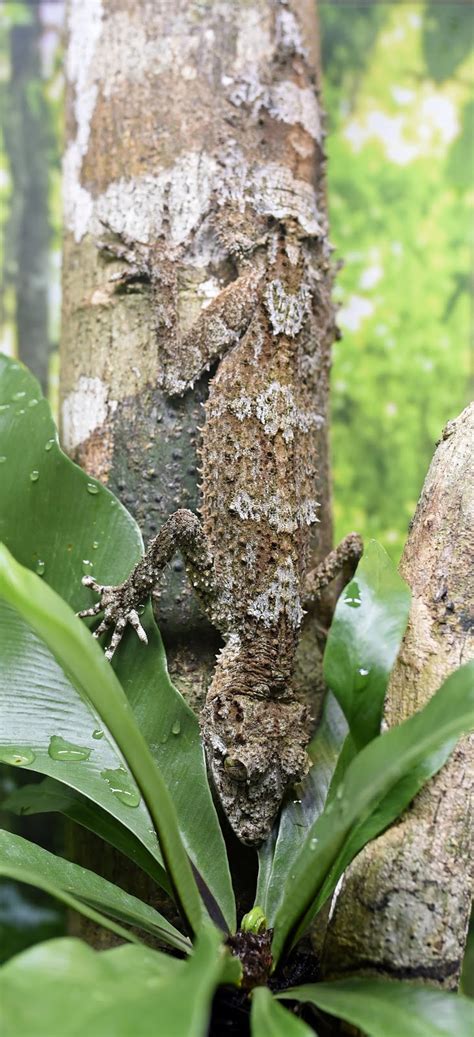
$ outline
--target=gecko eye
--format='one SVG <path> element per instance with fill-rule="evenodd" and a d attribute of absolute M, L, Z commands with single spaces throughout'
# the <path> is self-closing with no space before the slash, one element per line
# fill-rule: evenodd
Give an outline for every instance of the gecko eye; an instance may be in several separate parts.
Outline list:
<path fill-rule="evenodd" d="M 236 757 L 227 756 L 224 761 L 224 767 L 229 777 L 234 781 L 243 783 L 247 781 L 248 775 L 247 769 L 244 763 Z"/>

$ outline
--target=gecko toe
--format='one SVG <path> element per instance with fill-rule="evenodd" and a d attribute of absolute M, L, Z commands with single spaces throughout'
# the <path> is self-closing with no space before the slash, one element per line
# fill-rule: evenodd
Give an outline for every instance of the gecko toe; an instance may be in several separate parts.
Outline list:
<path fill-rule="evenodd" d="M 140 622 L 138 614 L 136 610 L 132 609 L 128 614 L 127 619 L 130 624 L 136 632 L 139 638 L 143 643 L 148 644 L 148 638 L 146 633 L 143 627 Z"/>

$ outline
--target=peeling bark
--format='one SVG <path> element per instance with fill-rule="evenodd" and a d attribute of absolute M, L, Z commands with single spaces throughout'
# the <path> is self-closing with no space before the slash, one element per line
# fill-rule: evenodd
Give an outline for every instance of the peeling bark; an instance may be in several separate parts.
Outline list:
<path fill-rule="evenodd" d="M 346 873 L 327 934 L 324 950 L 324 970 L 331 977 L 349 973 L 385 975 L 389 977 L 419 980 L 452 990 L 458 985 L 468 925 L 473 882 L 472 797 L 474 782 L 474 740 L 470 738 L 462 740 L 446 765 L 419 794 L 399 822 L 363 850 Z M 472 476 L 472 447 L 474 428 L 474 404 L 446 426 L 426 479 L 399 570 L 412 588 L 413 599 L 408 628 L 389 686 L 385 713 L 388 725 L 398 724 L 423 706 L 449 674 L 474 656 L 472 572 L 474 553 L 474 494 Z"/>

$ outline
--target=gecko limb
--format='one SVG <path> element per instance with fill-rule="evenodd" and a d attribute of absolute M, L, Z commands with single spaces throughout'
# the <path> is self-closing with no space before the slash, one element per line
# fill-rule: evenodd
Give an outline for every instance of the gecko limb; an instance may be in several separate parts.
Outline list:
<path fill-rule="evenodd" d="M 193 386 L 198 377 L 216 361 L 224 356 L 232 347 L 236 346 L 247 330 L 257 306 L 261 289 L 262 272 L 254 267 L 249 268 L 220 290 L 217 296 L 204 308 L 189 330 L 182 337 L 178 347 L 171 337 L 169 345 L 173 347 L 167 356 L 165 343 L 162 350 L 163 372 L 161 380 L 163 389 L 170 395 L 180 395 Z"/>
<path fill-rule="evenodd" d="M 127 625 L 131 625 L 142 642 L 147 643 L 147 636 L 140 622 L 138 609 L 147 599 L 158 582 L 161 572 L 178 549 L 182 553 L 192 585 L 198 594 L 205 609 L 209 608 L 214 597 L 214 566 L 208 543 L 198 517 L 186 509 L 179 509 L 166 521 L 157 535 L 150 541 L 145 555 L 137 564 L 126 580 L 118 586 L 102 585 L 89 576 L 83 578 L 82 583 L 96 591 L 100 596 L 100 601 L 91 607 L 78 613 L 78 617 L 94 616 L 103 611 L 103 619 L 92 635 L 97 638 L 113 627 L 111 640 L 105 654 L 110 660 L 121 641 Z"/>
<path fill-rule="evenodd" d="M 363 552 L 363 543 L 359 534 L 352 532 L 345 537 L 336 548 L 329 553 L 319 566 L 307 574 L 304 586 L 304 604 L 308 607 L 318 600 L 328 585 L 337 577 L 342 576 L 343 584 L 350 583 Z"/>

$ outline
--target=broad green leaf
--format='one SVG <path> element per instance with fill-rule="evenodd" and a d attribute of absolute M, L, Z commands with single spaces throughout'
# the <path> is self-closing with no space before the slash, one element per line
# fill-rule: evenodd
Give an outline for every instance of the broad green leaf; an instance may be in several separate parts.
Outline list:
<path fill-rule="evenodd" d="M 112 917 L 120 922 L 138 927 L 185 953 L 190 949 L 189 941 L 156 910 L 94 872 L 54 855 L 41 847 L 13 833 L 0 830 L 0 871 L 4 868 L 16 873 L 15 877 L 20 881 L 24 870 L 39 877 L 39 884 L 46 882 L 73 896 L 79 901 Z"/>
<path fill-rule="evenodd" d="M 363 1030 L 367 1037 L 448 1037 L 471 1037 L 474 1030 L 474 1002 L 459 995 L 412 984 L 408 982 L 357 978 L 327 983 L 311 984 L 289 989 L 277 995 L 278 998 L 304 1001 Z"/>
<path fill-rule="evenodd" d="M 315 912 L 320 909 L 334 891 L 339 880 L 347 867 L 364 845 L 381 833 L 401 814 L 428 780 L 444 765 L 456 743 L 456 739 L 452 739 L 426 757 L 397 783 L 391 789 L 369 816 L 353 827 L 329 873 L 326 877 L 314 903 Z"/>
<path fill-rule="evenodd" d="M 100 647 L 86 628 L 61 598 L 36 575 L 19 565 L 4 546 L 0 546 L 0 594 L 22 617 L 46 643 L 62 668 L 68 675 L 83 700 L 92 702 L 100 717 L 114 738 L 146 803 L 158 836 L 161 850 L 179 907 L 193 930 L 199 928 L 202 916 L 202 906 L 190 863 L 182 842 L 171 797 L 135 719 L 133 711 L 113 670 L 106 660 Z M 117 779 L 117 773 L 107 779 L 115 785 L 123 784 L 123 778 Z"/>
<path fill-rule="evenodd" d="M 143 852 L 155 861 L 154 876 L 161 886 L 169 892 L 170 884 L 163 866 L 162 855 L 149 812 L 132 778 L 126 779 L 127 765 L 112 735 L 91 701 L 80 696 L 45 644 L 34 633 L 19 613 L 0 600 L 0 706 L 2 721 L 0 733 L 0 761 L 31 769 L 50 776 L 87 797 L 93 816 L 96 803 L 118 828 L 119 822 L 143 848 Z M 110 782 L 103 777 L 104 772 L 110 778 L 114 775 L 123 778 L 123 794 L 114 794 Z M 69 743 L 70 751 L 64 750 L 64 743 Z M 59 745 L 59 753 L 53 748 Z"/>
<path fill-rule="evenodd" d="M 259 871 L 255 903 L 262 906 L 270 927 L 274 924 L 275 915 L 283 897 L 286 878 L 301 849 L 309 829 L 321 814 L 342 743 L 347 730 L 347 724 L 334 696 L 329 692 L 326 697 L 321 723 L 308 748 L 308 752 L 313 763 L 309 773 L 295 789 L 292 797 L 284 805 L 276 828 L 259 850 Z"/>
<path fill-rule="evenodd" d="M 0 971 L 0 1031 L 3 1037 L 80 1037 L 86 1034 L 97 1037 L 147 1037 L 156 1033 L 168 1037 L 206 1037 L 213 995 L 220 981 L 226 957 L 216 930 L 206 927 L 197 940 L 195 952 L 187 961 L 180 961 L 144 947 L 124 947 L 97 953 L 78 940 L 69 939 L 55 940 L 35 947 L 11 960 Z"/>
<path fill-rule="evenodd" d="M 346 717 L 355 748 L 359 750 L 379 733 L 384 699 L 390 673 L 396 658 L 407 623 L 410 604 L 410 592 L 383 548 L 374 541 L 370 541 L 359 564 L 354 579 L 345 588 L 337 604 L 324 655 L 324 673 L 326 682 L 335 695 Z"/>
<path fill-rule="evenodd" d="M 72 788 L 51 778 L 45 778 L 42 782 L 35 784 L 28 784 L 15 789 L 1 804 L 1 809 L 11 811 L 21 817 L 50 812 L 59 812 L 72 821 L 77 823 L 96 834 L 128 857 L 166 890 L 170 890 L 169 881 L 164 870 L 147 850 L 130 829 L 121 824 L 110 814 Z"/>
<path fill-rule="evenodd" d="M 469 663 L 450 676 L 422 710 L 402 724 L 374 739 L 351 763 L 335 796 L 309 831 L 304 845 L 294 866 L 288 874 L 283 897 L 275 919 L 275 930 L 272 948 L 275 964 L 285 949 L 290 949 L 307 927 L 321 903 L 319 896 L 326 880 L 356 828 L 368 821 L 383 801 L 387 802 L 396 786 L 433 754 L 439 752 L 438 760 L 442 762 L 445 755 L 440 749 L 474 727 L 474 663 Z M 399 803 L 392 797 L 392 817 L 384 815 L 384 826 L 396 817 L 406 803 Z"/>
<path fill-rule="evenodd" d="M 42 396 L 37 382 L 23 366 L 0 355 L 0 539 L 23 565 L 42 574 L 42 579 L 55 589 L 75 611 L 90 605 L 96 597 L 80 584 L 83 573 L 91 573 L 102 583 L 117 584 L 124 580 L 144 551 L 138 526 L 112 493 L 73 464 L 59 448 L 56 430 L 46 401 Z M 182 836 L 191 859 L 219 905 L 230 929 L 235 928 L 235 904 L 224 842 L 209 787 L 198 721 L 169 680 L 162 643 L 150 609 L 148 605 L 141 619 L 148 633 L 149 646 L 142 645 L 130 629 L 112 662 L 172 796 Z M 21 640 L 21 657 L 17 665 L 25 699 L 32 698 L 24 720 L 20 744 L 28 744 L 39 722 L 35 706 L 38 694 L 34 658 L 36 638 L 27 630 Z M 58 733 L 57 721 L 66 718 L 53 701 L 48 719 L 43 722 L 50 735 Z M 76 720 L 79 732 L 84 733 L 85 715 L 81 721 L 73 716 L 65 739 L 72 741 Z M 43 771 L 59 780 L 66 780 L 63 765 Z M 42 677 L 48 682 L 49 652 L 42 661 Z M 8 692 L 8 682 L 0 672 L 0 697 Z M 52 683 L 58 679 L 54 659 Z M 126 824 L 116 808 L 113 815 Z"/>
<path fill-rule="evenodd" d="M 294 1015 L 279 1005 L 268 988 L 264 987 L 256 987 L 252 993 L 251 1016 L 251 1037 L 314 1037 L 316 1031 L 308 1026 Z"/>
<path fill-rule="evenodd" d="M 132 1031 L 118 1028 L 122 1006 L 141 998 L 149 998 L 152 991 L 157 998 L 160 984 L 170 982 L 182 967 L 182 961 L 145 947 L 130 944 L 98 953 L 78 939 L 60 938 L 37 945 L 11 959 L 0 971 L 0 1031 L 3 1037 L 25 1037 L 33 1034 L 37 1037 L 81 1037 L 86 1033 L 103 1037 L 117 1024 L 116 1036 L 129 1037 Z M 112 1016 L 105 1029 L 97 1030 L 96 1019 L 104 1014 Z M 136 1027 L 132 1033 L 145 1036 L 145 1028 L 141 1029 L 141 1013 L 137 1010 Z"/>

